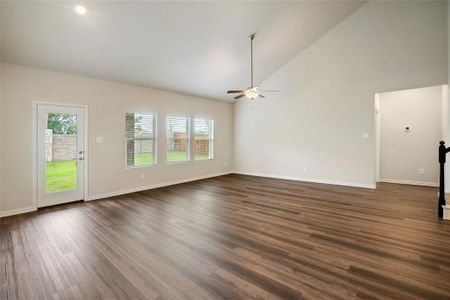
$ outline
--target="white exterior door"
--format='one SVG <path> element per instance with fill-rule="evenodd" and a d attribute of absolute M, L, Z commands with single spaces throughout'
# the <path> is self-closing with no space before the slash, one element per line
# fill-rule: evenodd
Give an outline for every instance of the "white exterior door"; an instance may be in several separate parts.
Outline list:
<path fill-rule="evenodd" d="M 84 137 L 84 110 L 82 107 L 51 105 L 38 105 L 38 109 L 37 144 L 38 148 L 37 167 L 37 197 L 38 207 L 42 207 L 47 206 L 80 200 L 84 200 L 84 176 L 85 160 Z"/>

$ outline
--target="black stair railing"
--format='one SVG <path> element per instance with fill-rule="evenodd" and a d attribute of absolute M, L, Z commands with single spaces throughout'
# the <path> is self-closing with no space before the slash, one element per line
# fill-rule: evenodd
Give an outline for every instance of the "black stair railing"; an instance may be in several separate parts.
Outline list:
<path fill-rule="evenodd" d="M 439 149 L 439 153 L 440 175 L 439 193 L 438 210 L 438 214 L 439 218 L 443 218 L 444 206 L 446 205 L 445 196 L 445 177 L 444 170 L 446 159 L 446 154 L 450 151 L 450 147 L 446 149 L 445 143 L 444 141 L 440 141 Z"/>

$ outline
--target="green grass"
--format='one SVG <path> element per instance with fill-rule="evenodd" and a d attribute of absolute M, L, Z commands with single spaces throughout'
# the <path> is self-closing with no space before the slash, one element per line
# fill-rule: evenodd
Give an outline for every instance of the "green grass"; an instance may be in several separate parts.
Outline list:
<path fill-rule="evenodd" d="M 195 155 L 194 159 L 197 160 L 208 159 L 209 157 L 208 155 L 198 154 L 196 155 Z"/>
<path fill-rule="evenodd" d="M 56 161 L 46 162 L 46 192 L 55 192 L 69 190 L 75 188 L 77 183 L 76 166 L 76 160 L 65 160 L 61 161 Z M 153 163 L 153 153 L 140 153 L 135 155 L 135 166 L 144 166 Z M 186 153 L 179 151 L 171 151 L 167 153 L 167 161 L 170 162 L 184 161 L 186 158 Z M 205 155 L 196 155 L 194 159 L 206 159 L 209 157 Z"/>
<path fill-rule="evenodd" d="M 46 170 L 45 174 L 46 178 L 46 192 L 56 192 L 60 191 L 69 190 L 75 188 L 77 183 L 76 164 L 76 160 L 51 161 L 46 163 Z"/>
<path fill-rule="evenodd" d="M 186 152 L 178 151 L 168 151 L 166 155 L 167 162 L 171 162 L 184 161 L 186 160 L 187 153 Z"/>
<path fill-rule="evenodd" d="M 147 153 L 138 153 L 135 155 L 134 160 L 135 166 L 141 166 L 148 165 L 153 163 L 153 153 L 149 152 Z"/>
<path fill-rule="evenodd" d="M 139 153 L 135 155 L 135 166 L 141 166 L 148 165 L 152 163 L 153 163 L 153 153 L 147 152 L 149 153 Z M 172 162 L 185 161 L 186 159 L 186 153 L 181 151 L 169 151 L 167 154 L 167 160 L 168 162 Z M 206 155 L 197 155 L 196 154 L 195 159 L 206 159 L 209 157 Z"/>

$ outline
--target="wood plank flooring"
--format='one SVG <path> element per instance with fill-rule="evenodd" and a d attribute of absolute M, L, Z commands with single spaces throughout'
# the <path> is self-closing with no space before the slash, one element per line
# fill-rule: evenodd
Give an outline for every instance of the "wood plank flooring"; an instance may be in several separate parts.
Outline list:
<path fill-rule="evenodd" d="M 82 202 L 47 208 L 32 213 L 0 219 L 0 299 L 286 299 L 347 299 L 354 298 L 375 299 L 450 299 L 450 222 L 436 218 L 437 188 L 380 184 L 377 190 L 326 185 L 231 174 L 219 177 L 90 202 Z"/>

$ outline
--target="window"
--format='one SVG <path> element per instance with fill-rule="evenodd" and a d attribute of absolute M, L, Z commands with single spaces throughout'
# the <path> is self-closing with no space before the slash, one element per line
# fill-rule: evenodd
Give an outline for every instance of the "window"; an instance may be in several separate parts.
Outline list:
<path fill-rule="evenodd" d="M 168 116 L 167 119 L 167 162 L 175 162 L 188 161 L 190 158 L 190 119 L 185 117 Z"/>
<path fill-rule="evenodd" d="M 156 154 L 155 121 L 155 117 L 153 114 L 133 113 L 126 113 L 126 164 L 128 167 L 143 166 L 151 165 L 156 163 Z"/>
<path fill-rule="evenodd" d="M 209 159 L 213 159 L 213 153 L 214 131 L 214 121 L 205 119 L 194 119 L 194 156 L 195 160 Z"/>

